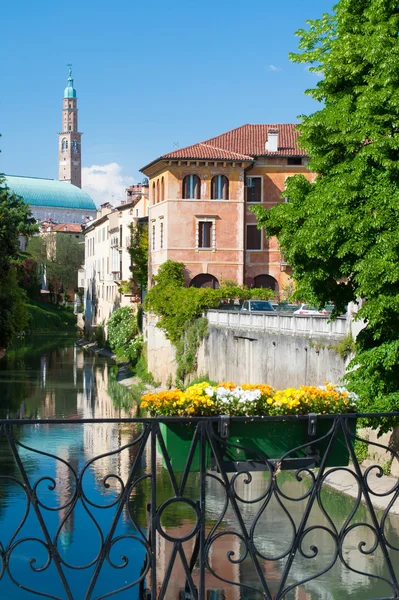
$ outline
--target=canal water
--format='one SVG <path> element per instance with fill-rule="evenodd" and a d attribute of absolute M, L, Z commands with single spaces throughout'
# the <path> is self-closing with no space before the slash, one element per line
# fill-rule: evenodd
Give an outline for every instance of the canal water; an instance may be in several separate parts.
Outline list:
<path fill-rule="evenodd" d="M 30 482 L 36 482 L 36 491 L 49 535 L 55 536 L 73 598 L 84 598 L 95 570 L 94 564 L 101 542 L 112 525 L 119 491 L 126 480 L 137 451 L 131 445 L 120 451 L 141 433 L 140 425 L 110 424 L 49 426 L 44 424 L 15 427 L 19 452 Z M 116 368 L 109 359 L 88 353 L 75 345 L 75 340 L 70 334 L 28 337 L 16 344 L 0 362 L 0 418 L 24 418 L 55 419 L 133 417 L 138 415 L 138 406 L 130 392 L 116 381 Z M 44 597 L 66 598 L 56 567 L 48 558 L 38 516 L 32 509 L 25 515 L 26 502 L 17 465 L 3 437 L 0 441 L 0 472 L 4 477 L 0 481 L 0 577 L 2 572 L 1 552 L 10 542 L 13 546 L 9 568 L 0 580 L 0 600 L 19 600 L 36 597 L 30 591 L 42 593 Z M 375 542 L 374 535 L 367 525 L 371 520 L 365 507 L 361 504 L 351 522 L 364 524 L 353 528 L 346 537 L 342 546 L 342 557 L 347 567 L 339 559 L 332 568 L 319 577 L 296 587 L 285 596 L 291 600 L 362 600 L 393 597 L 390 587 L 380 579 L 388 575 L 380 548 L 368 554 Z M 148 533 L 147 505 L 152 491 L 144 478 L 134 489 L 113 534 L 115 542 L 94 586 L 91 597 L 97 598 L 127 586 L 141 575 L 146 553 L 139 537 Z M 297 525 L 301 520 L 306 501 L 293 501 L 304 495 L 310 484 L 310 479 L 297 480 L 292 473 L 284 472 L 279 475 L 279 484 L 286 497 L 283 507 L 275 497 L 260 517 L 254 529 L 254 542 L 261 555 L 262 571 L 272 592 L 276 592 L 286 559 L 276 560 L 279 555 L 284 554 L 291 541 L 292 529 L 286 510 Z M 263 597 L 251 588 L 257 588 L 257 576 L 240 537 L 228 532 L 240 530 L 236 516 L 230 507 L 218 529 L 221 534 L 210 550 L 210 567 L 224 582 L 209 574 L 207 578 L 207 600 L 251 600 Z M 313 528 L 303 541 L 302 550 L 294 560 L 287 585 L 302 581 L 328 568 L 336 548 L 328 531 L 332 526 L 316 505 L 310 515 L 308 526 Z M 268 474 L 254 473 L 251 482 L 243 475 L 237 478 L 236 489 L 242 499 L 238 504 L 246 526 L 253 525 L 261 504 L 255 501 L 268 485 Z M 193 527 L 194 517 L 188 505 L 175 504 L 164 511 L 161 521 L 162 529 L 172 538 L 186 535 Z M 339 530 L 355 505 L 353 500 L 327 489 L 322 492 L 321 500 L 330 518 Z M 221 484 L 211 476 L 207 482 L 207 502 L 206 526 L 211 531 L 223 509 L 225 497 Z M 184 578 L 181 560 L 177 558 L 165 598 L 172 600 L 184 600 Z M 171 552 L 171 543 L 163 539 L 157 550 L 158 593 L 163 582 Z M 159 504 L 174 495 L 160 456 L 157 461 L 158 499 Z M 78 503 L 71 513 L 68 509 L 75 490 L 75 473 L 81 474 L 85 464 L 89 464 L 82 480 L 85 501 Z M 385 532 L 393 547 L 399 548 L 399 517 L 388 517 Z M 192 473 L 188 479 L 186 496 L 197 501 L 199 487 L 198 474 Z M 139 599 L 138 586 L 115 595 L 122 599 Z M 399 552 L 391 549 L 391 558 L 399 576 Z M 142 460 L 142 473 L 149 470 L 149 452 Z M 183 545 L 190 557 L 193 545 L 191 540 Z M 195 570 L 194 581 L 199 581 Z"/>

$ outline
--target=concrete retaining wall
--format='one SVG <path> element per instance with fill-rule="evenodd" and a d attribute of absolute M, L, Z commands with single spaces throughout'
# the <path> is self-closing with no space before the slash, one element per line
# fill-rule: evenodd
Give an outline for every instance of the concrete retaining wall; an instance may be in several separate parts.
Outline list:
<path fill-rule="evenodd" d="M 171 377 L 173 382 L 175 382 L 176 365 L 175 352 L 174 347 L 165 336 L 162 330 L 156 327 L 159 318 L 147 314 L 143 323 L 143 327 L 145 332 L 145 340 L 147 344 L 147 352 L 148 370 L 153 376 L 156 382 L 160 382 L 162 386 L 166 386 L 167 381 Z"/>
<path fill-rule="evenodd" d="M 209 336 L 203 341 L 198 354 L 198 366 L 196 375 L 208 374 L 211 380 L 256 383 L 265 382 L 277 388 L 304 385 L 319 385 L 327 381 L 338 383 L 344 375 L 347 362 L 340 357 L 331 347 L 348 332 L 346 319 L 340 319 L 333 323 L 328 323 L 328 317 L 305 317 L 257 315 L 210 311 L 207 313 L 209 324 Z M 165 385 L 170 376 L 175 381 L 176 362 L 174 348 L 156 325 L 157 321 L 156 317 L 149 315 L 147 321 L 148 367 L 155 379 Z"/>
<path fill-rule="evenodd" d="M 215 381 L 233 381 L 239 383 L 267 383 L 277 388 L 294 387 L 301 385 L 319 385 L 326 381 L 338 384 L 345 372 L 346 362 L 333 350 L 326 347 L 331 344 L 331 338 L 306 336 L 302 334 L 289 335 L 264 331 L 249 331 L 238 329 L 219 328 L 209 325 L 209 336 L 203 343 L 198 356 L 198 373 L 208 373 L 210 378 Z"/>

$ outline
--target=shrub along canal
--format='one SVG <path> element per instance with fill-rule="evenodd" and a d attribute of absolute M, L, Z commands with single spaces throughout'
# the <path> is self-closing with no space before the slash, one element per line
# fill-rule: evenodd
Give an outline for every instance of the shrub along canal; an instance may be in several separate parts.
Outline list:
<path fill-rule="evenodd" d="M 48 529 L 54 535 L 59 527 L 59 549 L 74 599 L 84 598 L 94 569 L 93 562 L 99 550 L 101 535 L 106 535 L 115 512 L 111 505 L 118 498 L 119 486 L 117 478 L 103 479 L 112 472 L 126 482 L 136 450 L 132 447 L 92 462 L 82 480 L 89 503 L 78 503 L 72 513 L 68 514 L 68 503 L 75 485 L 70 468 L 52 456 L 60 457 L 78 474 L 90 459 L 124 446 L 141 432 L 141 424 L 116 423 L 48 425 L 44 424 L 15 427 L 20 453 L 31 482 L 46 478 L 37 485 L 37 496 L 42 503 L 56 510 L 45 510 Z M 16 343 L 0 363 L 0 418 L 72 419 L 77 418 L 114 418 L 139 416 L 130 392 L 116 381 L 116 367 L 109 359 L 88 353 L 76 346 L 73 335 L 49 334 L 26 338 Z M 45 566 L 48 557 L 44 547 L 34 539 L 44 540 L 34 512 L 30 511 L 20 530 L 13 536 L 24 514 L 26 501 L 23 491 L 10 477 L 22 479 L 3 436 L 0 440 L 0 532 L 0 552 L 11 540 L 15 545 L 7 571 L 0 580 L 0 598 L 17 600 L 34 597 L 31 593 L 18 587 L 11 579 L 28 588 L 58 598 L 66 598 L 53 563 L 41 572 L 36 572 L 29 564 L 30 558 L 36 558 L 35 569 Z M 355 528 L 348 534 L 342 547 L 342 557 L 351 570 L 338 560 L 329 572 L 287 593 L 286 598 L 302 600 L 360 600 L 393 596 L 389 586 L 376 578 L 367 577 L 359 572 L 382 577 L 386 574 L 383 557 L 378 548 L 369 556 L 363 552 L 371 548 L 376 541 L 370 528 L 364 525 Z M 257 576 L 238 536 L 224 535 L 214 544 L 211 554 L 211 567 L 219 576 L 236 584 L 225 583 L 210 575 L 207 581 L 209 600 L 251 600 L 262 595 L 236 585 L 256 586 Z M 274 497 L 257 521 L 255 535 L 256 548 L 263 556 L 262 567 L 272 593 L 276 591 L 285 560 L 271 560 L 284 552 L 291 540 L 292 530 L 287 513 Z M 120 588 L 139 577 L 145 557 L 143 545 L 135 538 L 126 538 L 110 552 L 111 563 L 123 564 L 123 555 L 129 559 L 128 569 L 115 569 L 106 561 L 93 591 L 93 598 Z M 295 558 L 289 584 L 313 576 L 327 567 L 331 562 L 335 549 L 331 536 L 319 527 L 303 539 L 303 553 Z M 144 479 L 132 491 L 129 502 L 117 526 L 115 536 L 137 536 L 137 523 L 146 534 L 148 527 L 146 508 L 151 496 L 149 481 Z M 261 496 L 267 485 L 268 473 L 252 473 L 252 481 L 248 483 L 245 475 L 238 476 L 236 488 L 244 502 L 239 503 L 242 516 L 248 527 L 252 525 L 262 503 L 244 501 Z M 190 506 L 176 503 L 163 512 L 161 523 L 164 531 L 182 536 L 193 528 L 194 516 Z M 339 530 L 354 507 L 354 500 L 326 489 L 322 491 L 322 502 L 330 518 Z M 210 531 L 222 512 L 225 497 L 219 483 L 214 478 L 207 478 L 206 523 Z M 298 481 L 292 471 L 279 474 L 280 487 L 288 497 L 297 498 L 303 495 L 311 482 L 305 479 Z M 184 587 L 183 566 L 176 560 L 166 598 L 181 600 Z M 158 503 L 162 502 L 174 495 L 160 456 L 157 461 Z M 389 516 L 385 530 L 388 542 L 399 548 L 399 517 Z M 284 507 L 297 525 L 303 513 L 305 501 L 286 500 Z M 188 478 L 185 496 L 197 500 L 200 474 L 192 473 Z M 239 530 L 236 517 L 229 507 L 221 524 L 221 531 Z M 159 551 L 158 586 L 162 585 L 162 569 L 171 551 L 166 540 Z M 313 508 L 308 525 L 329 526 L 328 520 L 318 507 Z M 358 522 L 371 523 L 366 507 L 360 505 L 354 518 Z M 123 599 L 139 598 L 138 586 L 114 596 Z M 142 457 L 142 473 L 150 471 L 148 453 Z M 392 550 L 391 558 L 399 573 L 399 552 Z M 318 547 L 317 558 L 311 558 L 313 545 Z M 234 563 L 226 555 L 234 551 Z M 49 477 L 57 483 L 53 490 Z M 83 564 L 88 568 L 74 570 Z M 190 551 L 190 541 L 184 547 Z"/>

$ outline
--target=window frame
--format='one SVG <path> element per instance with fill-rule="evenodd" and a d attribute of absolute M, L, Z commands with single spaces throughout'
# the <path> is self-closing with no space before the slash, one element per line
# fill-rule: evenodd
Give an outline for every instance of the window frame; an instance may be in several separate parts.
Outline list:
<path fill-rule="evenodd" d="M 196 215 L 195 245 L 196 251 L 216 251 L 216 216 Z M 205 247 L 203 246 L 199 246 L 200 236 L 200 223 L 211 223 L 210 238 L 210 246 Z"/>
<path fill-rule="evenodd" d="M 263 242 L 264 234 L 263 236 L 264 231 L 263 228 L 259 230 L 256 225 L 258 224 L 248 223 L 246 225 L 246 230 L 245 249 L 246 251 L 255 252 L 260 252 L 264 250 L 264 246 Z M 248 228 L 251 227 L 255 227 L 259 232 L 260 230 L 260 248 L 248 248 Z"/>
<path fill-rule="evenodd" d="M 260 200 L 250 201 L 247 200 L 247 191 L 245 194 L 245 198 L 246 204 L 248 204 L 253 205 L 251 204 L 257 205 L 262 204 L 264 201 L 264 185 L 263 176 L 261 175 L 255 175 L 251 176 L 251 175 L 247 177 L 252 180 L 253 179 L 260 179 L 261 181 L 261 187 Z M 245 186 L 245 190 L 249 189 L 248 186 Z"/>

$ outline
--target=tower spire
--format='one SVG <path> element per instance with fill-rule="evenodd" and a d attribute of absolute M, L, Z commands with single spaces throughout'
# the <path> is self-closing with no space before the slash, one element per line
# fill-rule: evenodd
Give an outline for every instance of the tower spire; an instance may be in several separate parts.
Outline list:
<path fill-rule="evenodd" d="M 62 115 L 62 131 L 59 135 L 59 179 L 77 186 L 81 187 L 81 134 L 78 130 L 78 119 L 77 96 L 72 76 L 72 64 L 68 62 L 69 74 L 67 82 L 67 86 L 64 91 Z"/>

